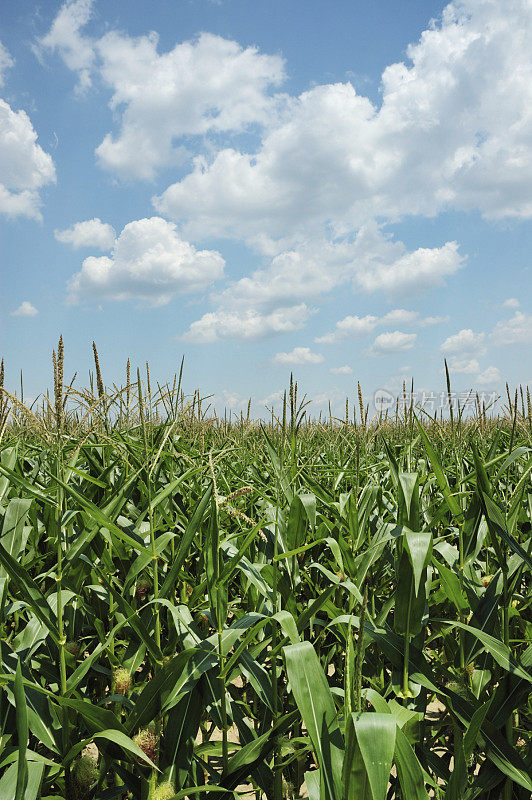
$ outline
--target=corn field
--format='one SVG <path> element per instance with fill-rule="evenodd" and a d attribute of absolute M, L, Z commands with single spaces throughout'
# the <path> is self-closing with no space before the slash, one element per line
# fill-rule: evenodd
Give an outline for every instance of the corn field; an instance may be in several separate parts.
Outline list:
<path fill-rule="evenodd" d="M 360 389 L 343 419 L 308 420 L 306 402 L 292 382 L 281 414 L 263 422 L 215 417 L 204 398 L 183 395 L 181 374 L 168 386 L 151 385 L 149 372 L 132 376 L 128 362 L 125 387 L 105 387 L 95 347 L 95 373 L 86 391 L 64 381 L 62 340 L 54 357 L 54 395 L 28 408 L 20 397 L 0 387 L 0 595 L 1 599 L 0 800 L 70 800 L 220 798 L 343 800 L 512 800 L 529 800 L 532 794 L 532 417 L 527 394 L 509 392 L 504 412 L 496 417 L 479 403 L 473 417 L 455 412 L 448 421 L 424 415 L 413 407 L 371 420 Z"/>

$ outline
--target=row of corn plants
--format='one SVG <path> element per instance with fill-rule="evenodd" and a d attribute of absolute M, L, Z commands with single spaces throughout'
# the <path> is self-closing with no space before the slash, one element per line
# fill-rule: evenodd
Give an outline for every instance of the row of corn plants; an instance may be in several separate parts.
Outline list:
<path fill-rule="evenodd" d="M 529 800 L 532 793 L 532 485 L 532 420 L 528 409 L 509 393 L 505 416 L 494 418 L 479 406 L 476 416 L 445 421 L 423 417 L 413 407 L 391 420 L 369 420 L 361 395 L 359 419 L 310 421 L 292 383 L 281 415 L 264 424 L 209 418 L 199 394 L 185 399 L 180 376 L 170 387 L 149 387 L 146 374 L 128 375 L 126 388 L 105 388 L 96 352 L 94 386 L 78 393 L 64 380 L 62 341 L 54 357 L 54 394 L 38 411 L 2 388 L 0 402 L 0 799 L 5 800 L 207 799 L 210 795 L 276 800 L 309 796 L 312 800 L 497 800 Z"/>

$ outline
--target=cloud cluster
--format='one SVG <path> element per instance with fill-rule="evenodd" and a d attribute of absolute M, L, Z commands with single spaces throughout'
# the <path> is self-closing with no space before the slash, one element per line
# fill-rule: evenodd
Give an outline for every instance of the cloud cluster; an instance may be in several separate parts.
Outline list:
<path fill-rule="evenodd" d="M 0 98 L 0 213 L 12 217 L 23 216 L 36 219 L 41 219 L 39 207 L 41 203 L 39 189 L 55 181 L 55 168 L 52 158 L 37 143 L 37 135 L 27 113 L 23 110 L 16 111 L 4 100 Z M 0 41 L 0 87 L 4 83 L 6 71 L 14 65 L 14 60 L 4 45 Z"/>
<path fill-rule="evenodd" d="M 349 83 L 319 85 L 294 98 L 278 123 L 267 127 L 257 150 L 249 153 L 229 146 L 218 151 L 211 160 L 199 159 L 191 173 L 172 185 L 156 201 L 157 210 L 185 223 L 198 234 L 251 236 L 267 233 L 273 237 L 330 224 L 339 232 L 355 228 L 374 218 L 393 220 L 406 215 L 433 215 L 445 209 L 478 210 L 487 217 L 531 218 L 532 146 L 532 119 L 529 114 L 532 97 L 532 7 L 529 0 L 459 0 L 445 7 L 441 22 L 424 31 L 418 42 L 407 49 L 408 62 L 392 64 L 382 74 L 382 102 L 378 108 Z"/>
<path fill-rule="evenodd" d="M 147 179 L 153 178 L 157 170 L 182 158 L 180 151 L 173 146 L 176 139 L 228 131 L 236 132 L 244 130 L 252 123 L 265 124 L 274 109 L 266 89 L 283 81 L 283 62 L 279 57 L 259 54 L 255 47 L 242 48 L 238 43 L 204 32 L 195 40 L 176 45 L 170 52 L 158 54 L 158 37 L 153 34 L 134 39 L 112 31 L 97 43 L 97 51 L 102 63 L 101 75 L 113 90 L 111 108 L 121 110 L 121 127 L 117 135 L 107 134 L 95 152 L 102 166 L 119 174 Z"/>
<path fill-rule="evenodd" d="M 372 291 L 379 288 L 392 298 L 407 293 L 411 296 L 418 290 L 441 284 L 444 275 L 459 270 L 464 260 L 454 245 L 449 251 L 450 257 L 443 260 L 432 258 L 433 251 L 425 249 L 408 253 L 404 244 L 386 234 L 374 223 L 370 223 L 359 231 L 352 241 L 333 242 L 310 240 L 293 249 L 285 249 L 273 256 L 265 266 L 230 284 L 223 292 L 215 294 L 210 298 L 216 309 L 207 316 L 212 321 L 213 316 L 225 318 L 229 315 L 237 317 L 244 311 L 251 312 L 256 319 L 264 319 L 272 311 L 314 300 L 345 284 L 352 286 L 355 291 Z M 349 335 L 370 332 L 380 321 L 372 317 L 360 319 L 354 316 L 339 322 L 337 331 L 323 337 L 319 342 L 332 342 Z M 404 268 L 404 261 L 415 260 L 424 277 L 415 288 L 411 272 Z M 443 321 L 439 317 L 420 319 L 416 312 L 395 311 L 407 315 L 419 325 L 428 325 Z M 409 324 L 409 320 L 391 318 L 389 314 L 382 322 L 390 324 Z M 381 276 L 395 275 L 393 282 L 380 282 Z"/>
<path fill-rule="evenodd" d="M 476 383 L 481 386 L 487 386 L 492 387 L 498 384 L 501 380 L 501 376 L 500 372 L 498 368 L 494 366 L 489 366 L 483 371 L 479 373 L 476 377 Z"/>
<path fill-rule="evenodd" d="M 354 238 L 328 242 L 325 238 L 306 238 L 296 246 L 286 249 L 282 240 L 267 266 L 257 270 L 232 284 L 224 291 L 220 301 L 226 304 L 262 305 L 320 296 L 343 284 L 351 283 L 354 289 L 366 292 L 382 291 L 389 296 L 412 295 L 442 284 L 445 277 L 463 267 L 464 257 L 459 254 L 457 244 L 453 242 L 436 249 L 421 248 L 409 252 L 403 242 L 387 234 L 373 221 L 359 229 Z M 262 247 L 275 249 L 275 243 L 268 242 Z"/>
<path fill-rule="evenodd" d="M 208 250 L 198 251 L 191 244 L 180 237 L 174 224 L 158 217 L 133 221 L 126 225 L 114 243 L 110 256 L 89 257 L 84 260 L 80 271 L 72 277 L 69 283 L 69 299 L 72 304 L 89 297 L 99 300 L 141 300 L 155 306 L 165 304 L 176 294 L 203 291 L 214 281 L 222 278 L 225 261 L 218 252 Z"/>
<path fill-rule="evenodd" d="M 93 0 L 70 0 L 62 6 L 48 33 L 40 40 L 41 51 L 57 52 L 79 77 L 78 89 L 87 90 L 93 83 L 106 87 L 116 123 L 97 148 L 98 164 L 122 178 L 153 179 L 163 168 L 179 166 L 179 176 L 152 200 L 160 216 L 129 223 L 115 241 L 113 229 L 94 218 L 55 234 L 61 242 L 112 250 L 110 256 L 88 257 L 70 283 L 71 299 L 140 299 L 159 305 L 181 291 L 202 291 L 223 275 L 224 259 L 214 250 L 197 250 L 193 244 L 215 235 L 245 242 L 261 258 L 260 267 L 210 295 L 211 309 L 192 323 L 182 337 L 185 341 L 251 340 L 302 329 L 315 311 L 314 302 L 341 287 L 360 293 L 380 292 L 389 298 L 437 289 L 464 266 L 466 260 L 455 240 L 411 248 L 387 233 L 386 226 L 411 216 L 428 217 L 449 210 L 477 211 L 486 218 L 532 219 L 532 50 L 532 3 L 528 0 L 454 0 L 407 51 L 406 61 L 389 65 L 382 74 L 380 103 L 374 103 L 347 82 L 316 85 L 295 97 L 280 93 L 285 68 L 282 58 L 206 33 L 162 51 L 156 33 L 136 37 L 114 30 L 97 37 L 86 33 Z M 408 326 L 424 327 L 443 320 L 396 308 L 384 317 L 349 315 L 318 341 L 325 343 L 375 333 L 380 325 L 389 328 L 376 336 L 369 353 L 377 356 L 413 348 L 418 334 L 399 330 Z M 465 329 L 448 337 L 440 346 L 455 371 L 494 381 L 495 366 L 479 371 L 486 345 L 529 341 L 530 317 L 517 310 L 512 318 L 498 323 L 490 336 Z M 52 160 L 36 145 L 34 136 L 25 185 L 8 187 L 12 202 L 29 190 L 35 210 L 40 186 L 53 179 Z M 510 298 L 503 307 L 518 309 L 517 300 Z M 296 350 L 281 356 L 297 358 Z"/>
<path fill-rule="evenodd" d="M 270 90 L 280 85 L 284 79 L 284 62 L 279 56 L 259 53 L 256 47 L 243 48 L 238 43 L 210 33 L 202 33 L 194 40 L 182 42 L 167 52 L 160 52 L 157 33 L 134 37 L 118 31 L 111 31 L 98 38 L 90 38 L 82 32 L 91 15 L 93 0 L 77 0 L 65 4 L 55 19 L 49 32 L 39 40 L 40 48 L 59 52 L 68 67 L 79 74 L 79 88 L 88 89 L 95 73 L 111 90 L 110 106 L 119 119 L 119 131 L 108 133 L 97 148 L 96 155 L 101 166 L 123 177 L 150 179 L 163 167 L 181 162 L 187 151 L 175 142 L 186 137 L 244 131 L 251 125 L 267 125 L 281 99 L 272 97 Z"/>
<path fill-rule="evenodd" d="M 368 315 L 361 317 L 354 315 L 350 315 L 338 321 L 333 331 L 315 339 L 316 343 L 333 344 L 346 339 L 362 338 L 373 332 L 377 326 L 401 324 L 409 326 L 426 327 L 448 321 L 448 317 L 421 317 L 419 312 L 399 308 L 392 310 L 383 316 Z"/>

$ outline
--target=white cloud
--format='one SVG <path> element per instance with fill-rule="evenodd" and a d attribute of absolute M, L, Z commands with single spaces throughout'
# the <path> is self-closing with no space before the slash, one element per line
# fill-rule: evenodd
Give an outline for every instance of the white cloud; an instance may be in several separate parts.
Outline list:
<path fill-rule="evenodd" d="M 271 393 L 264 398 L 257 400 L 257 405 L 267 408 L 274 409 L 279 407 L 282 405 L 284 392 L 283 390 L 278 390 Z"/>
<path fill-rule="evenodd" d="M 379 320 L 380 324 L 391 324 L 414 325 L 421 327 L 427 327 L 450 321 L 448 316 L 430 316 L 421 318 L 419 312 L 405 309 L 393 309 L 385 315 Z"/>
<path fill-rule="evenodd" d="M 379 322 L 379 318 L 373 315 L 368 315 L 361 317 L 355 315 L 344 318 L 336 323 L 336 327 L 334 331 L 314 340 L 318 343 L 330 344 L 346 338 L 356 338 L 365 336 L 372 332 Z"/>
<path fill-rule="evenodd" d="M 201 33 L 197 39 L 180 43 L 167 52 L 158 52 L 158 36 L 155 32 L 133 38 L 123 32 L 111 31 L 97 39 L 86 36 L 81 32 L 91 17 L 92 0 L 78 0 L 64 5 L 55 19 L 49 32 L 39 40 L 40 47 L 59 52 L 68 67 L 79 74 L 79 89 L 89 88 L 95 71 L 112 91 L 110 106 L 119 120 L 119 131 L 107 134 L 95 152 L 101 166 L 123 177 L 153 179 L 157 171 L 165 166 L 181 163 L 187 155 L 186 149 L 176 144 L 176 140 L 192 136 L 244 131 L 252 124 L 268 125 L 281 99 L 272 97 L 270 90 L 284 81 L 284 61 L 279 55 L 260 54 L 256 47 L 241 47 L 238 43 L 210 33 Z"/>
<path fill-rule="evenodd" d="M 255 316 L 261 317 L 287 305 L 298 304 L 330 292 L 338 286 L 351 284 L 355 290 L 362 288 L 364 282 L 385 265 L 389 271 L 400 270 L 394 286 L 394 291 L 411 285 L 410 277 L 400 264 L 406 248 L 402 242 L 393 240 L 381 231 L 375 223 L 371 223 L 360 230 L 353 241 L 328 242 L 324 239 L 307 239 L 294 249 L 285 249 L 286 242 L 277 243 L 282 251 L 275 253 L 276 242 L 261 240 L 260 248 L 275 252 L 267 265 L 232 283 L 223 292 L 213 294 L 211 298 L 216 315 L 237 315 L 245 311 Z M 392 312 L 382 321 L 370 315 L 361 319 L 354 315 L 339 322 L 335 331 L 316 341 L 330 343 L 349 336 L 364 335 L 372 331 L 377 323 L 412 324 L 415 320 L 418 325 L 436 324 L 444 319 L 437 317 L 421 319 L 418 313 L 399 309 Z M 457 257 L 456 268 L 461 264 L 461 257 Z M 397 321 L 393 321 L 393 314 L 398 314 Z"/>
<path fill-rule="evenodd" d="M 342 365 L 342 366 L 331 368 L 330 371 L 332 374 L 345 375 L 352 374 L 353 370 L 349 365 Z"/>
<path fill-rule="evenodd" d="M 200 319 L 193 322 L 188 330 L 181 338 L 186 341 L 198 343 L 208 343 L 220 340 L 258 340 L 277 334 L 296 331 L 305 325 L 312 311 L 304 303 L 299 305 L 280 308 L 265 314 L 253 309 L 248 309 L 244 311 L 228 311 L 220 310 L 204 314 Z"/>
<path fill-rule="evenodd" d="M 454 356 L 451 356 L 448 361 L 448 365 L 450 373 L 475 374 L 480 371 L 480 366 L 478 360 L 474 358 L 462 358 Z"/>
<path fill-rule="evenodd" d="M 414 324 L 418 321 L 419 316 L 419 312 L 405 309 L 393 309 L 381 318 L 381 322 L 385 324 L 401 324 L 405 325 Z"/>
<path fill-rule="evenodd" d="M 376 355 L 386 355 L 394 353 L 407 351 L 413 348 L 417 338 L 417 334 L 413 333 L 409 334 L 399 331 L 385 332 L 378 335 L 374 341 L 371 350 L 371 354 Z"/>
<path fill-rule="evenodd" d="M 116 235 L 114 228 L 109 223 L 104 223 L 98 218 L 94 218 L 89 220 L 79 222 L 64 230 L 55 230 L 54 235 L 57 241 L 71 245 L 76 249 L 84 247 L 94 247 L 104 251 L 110 250 L 115 241 Z"/>
<path fill-rule="evenodd" d="M 0 212 L 10 216 L 23 216 L 40 219 L 40 199 L 39 190 L 44 186 L 55 181 L 55 168 L 51 157 L 37 143 L 37 135 L 27 114 L 22 110 L 16 112 L 4 101 L 0 99 Z"/>
<path fill-rule="evenodd" d="M 8 69 L 14 65 L 14 61 L 9 52 L 0 41 L 0 85 L 2 85 L 4 81 L 4 72 Z"/>
<path fill-rule="evenodd" d="M 224 260 L 218 252 L 206 250 L 198 251 L 189 243 L 180 238 L 175 225 L 157 217 L 130 222 L 126 225 L 116 240 L 110 256 L 90 257 L 83 260 L 82 269 L 71 278 L 68 285 L 70 302 L 77 302 L 84 297 L 100 300 L 127 300 L 136 299 L 146 301 L 153 305 L 160 305 L 169 301 L 175 294 L 205 290 L 211 282 L 223 277 Z"/>
<path fill-rule="evenodd" d="M 324 362 L 324 356 L 320 354 L 312 352 L 309 347 L 295 347 L 291 352 L 280 352 L 276 354 L 272 360 L 274 363 L 286 365 L 295 365 L 316 364 Z"/>
<path fill-rule="evenodd" d="M 95 56 L 93 42 L 81 34 L 80 31 L 90 19 L 94 0 L 71 0 L 63 5 L 55 18 L 49 31 L 45 36 L 38 40 L 37 46 L 41 49 L 47 49 L 53 52 L 58 52 L 69 69 L 78 73 L 79 80 L 78 91 L 86 90 L 92 84 L 91 75 Z"/>
<path fill-rule="evenodd" d="M 529 344 L 532 340 L 532 316 L 524 313 L 517 310 L 511 319 L 498 322 L 492 332 L 491 337 L 494 342 L 499 345 L 521 343 L 525 343 Z"/>
<path fill-rule="evenodd" d="M 419 323 L 421 327 L 427 327 L 438 324 L 449 322 L 450 318 L 448 314 L 444 316 L 429 316 L 424 318 Z"/>
<path fill-rule="evenodd" d="M 195 155 L 190 171 L 153 200 L 157 211 L 179 222 L 181 235 L 194 242 L 212 235 L 232 237 L 254 247 L 265 258 L 260 268 L 211 297 L 213 310 L 194 322 L 184 337 L 199 342 L 224 338 L 254 338 L 303 327 L 311 312 L 306 303 L 345 284 L 356 292 L 415 293 L 439 287 L 465 264 L 456 241 L 411 250 L 385 233 L 385 226 L 408 216 L 433 216 L 446 209 L 477 210 L 487 218 L 532 218 L 532 115 L 528 112 L 532 104 L 532 3 L 528 0 L 455 0 L 407 51 L 405 63 L 391 64 L 383 73 L 379 105 L 359 94 L 349 82 L 315 86 L 296 97 L 276 93 L 285 75 L 282 59 L 207 33 L 162 52 L 156 34 L 135 37 L 114 30 L 96 39 L 81 33 L 93 8 L 90 0 L 65 3 L 40 47 L 59 52 L 86 88 L 97 75 L 109 90 L 117 127 L 106 135 L 97 152 L 100 164 L 122 176 L 150 179 L 164 166 L 183 165 L 192 147 Z M 89 294 L 103 281 L 112 296 L 123 296 L 108 281 L 112 259 L 87 259 L 77 279 L 85 277 Z M 391 326 L 436 324 L 440 317 L 385 322 Z M 343 334 L 338 328 L 324 338 L 334 341 Z M 135 283 L 132 269 L 125 282 Z M 252 136 L 233 137 L 244 131 Z M 158 301 L 168 298 L 163 290 Z"/>
<path fill-rule="evenodd" d="M 427 327 L 447 321 L 448 317 L 429 317 L 421 318 L 419 312 L 405 309 L 393 309 L 382 317 L 377 317 L 371 314 L 361 318 L 357 316 L 348 316 L 337 322 L 335 330 L 314 340 L 318 343 L 332 344 L 347 338 L 359 338 L 370 334 L 379 325 L 390 325 L 394 324 L 413 325 L 420 327 Z"/>
<path fill-rule="evenodd" d="M 448 354 L 457 353 L 461 353 L 473 355 L 481 355 L 485 353 L 485 347 L 484 343 L 485 335 L 483 332 L 475 333 L 470 329 L 462 329 L 457 333 L 450 336 L 444 341 L 440 347 L 441 351 Z"/>
<path fill-rule="evenodd" d="M 407 215 L 433 215 L 444 209 L 479 210 L 485 217 L 532 217 L 532 200 L 529 189 L 532 179 L 532 118 L 528 112 L 532 102 L 532 6 L 528 0 L 459 0 L 446 6 L 440 22 L 433 24 L 407 52 L 408 62 L 389 65 L 382 75 L 382 102 L 378 108 L 366 97 L 358 95 L 351 83 L 317 86 L 292 99 L 278 123 L 267 127 L 257 152 L 243 152 L 231 146 L 218 151 L 211 160 L 200 159 L 190 174 L 168 188 L 157 201 L 157 209 L 206 233 L 252 236 L 264 232 L 274 237 L 331 223 L 337 231 L 356 228 L 375 217 L 391 220 Z"/>
<path fill-rule="evenodd" d="M 501 381 L 501 376 L 498 367 L 490 366 L 476 376 L 476 382 L 480 385 L 492 385 L 496 384 Z"/>
<path fill-rule="evenodd" d="M 220 405 L 232 411 L 243 411 L 247 410 L 250 398 L 233 391 L 229 391 L 224 389 L 221 397 L 215 399 L 215 404 Z"/>
<path fill-rule="evenodd" d="M 33 317 L 38 314 L 38 310 L 33 306 L 31 302 L 24 300 L 18 308 L 11 312 L 11 316 L 28 317 Z"/>
<path fill-rule="evenodd" d="M 419 248 L 413 252 L 405 254 L 392 264 L 379 265 L 371 272 L 361 273 L 358 277 L 361 287 L 367 291 L 381 290 L 390 293 L 418 292 L 442 286 L 446 277 L 455 273 L 462 265 L 464 260 L 458 251 L 458 244 L 454 242 L 448 242 L 441 247 L 432 249 L 424 248 Z"/>
<path fill-rule="evenodd" d="M 502 304 L 503 307 L 508 308 L 513 308 L 511 309 L 519 308 L 520 304 L 519 300 L 516 298 L 507 298 Z"/>
<path fill-rule="evenodd" d="M 416 342 L 417 337 L 417 333 L 404 333 L 401 331 L 388 331 L 379 334 L 371 346 L 371 354 L 380 356 L 387 355 L 391 353 L 402 353 L 406 350 L 411 350 Z"/>
<path fill-rule="evenodd" d="M 404 244 L 386 234 L 373 222 L 363 227 L 352 241 L 348 240 L 329 242 L 324 238 L 309 237 L 291 249 L 285 249 L 285 242 L 278 243 L 278 250 L 268 264 L 228 286 L 222 294 L 213 299 L 221 305 L 233 307 L 273 307 L 279 303 L 296 302 L 326 294 L 341 285 L 352 284 L 353 288 L 372 291 L 379 288 L 391 295 L 409 290 L 409 294 L 440 283 L 443 279 L 442 262 L 438 257 L 433 258 L 434 250 L 425 250 L 425 259 L 419 258 L 419 251 L 408 253 Z M 447 262 L 449 273 L 460 268 L 464 260 L 452 245 L 452 261 Z M 412 258 L 419 264 L 423 261 L 424 277 L 419 272 L 413 275 L 404 264 Z M 257 243 L 261 249 L 275 250 L 276 244 L 270 240 L 262 240 Z"/>
<path fill-rule="evenodd" d="M 329 390 L 314 395 L 310 398 L 311 402 L 311 406 L 310 407 L 315 414 L 321 411 L 328 414 L 329 408 L 334 412 L 340 413 L 343 415 L 345 412 L 345 392 L 337 387 L 334 387 Z"/>
<path fill-rule="evenodd" d="M 102 77 L 113 90 L 111 107 L 121 113 L 121 125 L 118 135 L 107 134 L 96 151 L 101 166 L 124 176 L 151 179 L 159 168 L 183 159 L 182 152 L 173 145 L 177 138 L 230 131 L 237 132 L 244 130 L 252 123 L 266 124 L 274 111 L 274 102 L 266 93 L 270 87 L 279 85 L 284 78 L 283 62 L 280 57 L 260 54 L 255 47 L 242 48 L 238 43 L 204 32 L 196 40 L 180 43 L 169 52 L 158 54 L 158 36 L 152 34 L 134 39 L 121 33 L 110 32 L 97 42 Z"/>

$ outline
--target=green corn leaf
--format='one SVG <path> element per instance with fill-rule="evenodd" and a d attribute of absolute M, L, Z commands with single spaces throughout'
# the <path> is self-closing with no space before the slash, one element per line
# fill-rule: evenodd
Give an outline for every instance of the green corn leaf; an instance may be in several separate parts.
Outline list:
<path fill-rule="evenodd" d="M 457 574 L 440 562 L 435 560 L 434 562 L 439 574 L 442 587 L 447 597 L 455 606 L 459 612 L 464 612 L 469 610 L 469 604 L 461 591 L 460 581 Z"/>
<path fill-rule="evenodd" d="M 414 585 L 414 592 L 417 596 L 420 590 L 422 576 L 431 557 L 432 553 L 432 533 L 420 533 L 405 529 L 404 536 L 405 549 L 408 554 L 413 571 Z"/>
<path fill-rule="evenodd" d="M 509 532 L 507 528 L 506 522 L 500 510 L 490 497 L 482 492 L 482 499 L 487 523 L 490 530 L 494 536 L 503 540 L 512 551 L 516 554 L 532 569 L 532 558 Z"/>
<path fill-rule="evenodd" d="M 423 770 L 415 753 L 406 736 L 398 726 L 396 732 L 396 744 L 394 758 L 397 769 L 398 778 L 401 788 L 403 794 L 404 800 L 428 800 L 429 796 L 425 787 Z"/>
<path fill-rule="evenodd" d="M 338 725 L 335 707 L 328 684 L 313 646 L 308 641 L 285 647 L 283 651 L 291 689 L 313 745 L 319 765 L 324 788 L 323 800 L 336 800 L 340 795 L 344 743 Z"/>
<path fill-rule="evenodd" d="M 182 536 L 175 558 L 162 586 L 160 591 L 159 596 L 163 598 L 169 598 L 173 595 L 178 576 L 188 554 L 193 541 L 200 527 L 207 508 L 210 504 L 212 492 L 212 485 L 209 485 L 202 497 Z"/>
<path fill-rule="evenodd" d="M 28 719 L 26 700 L 20 661 L 18 660 L 13 690 L 15 699 L 16 711 L 16 722 L 18 745 L 18 753 L 17 776 L 15 795 L 14 800 L 23 800 L 28 781 L 28 768 L 26 758 L 26 754 L 29 734 Z"/>
<path fill-rule="evenodd" d="M 35 582 L 28 573 L 7 551 L 0 542 L 0 562 L 11 580 L 37 617 L 47 628 L 56 642 L 60 639 L 56 623 L 50 607 L 48 603 Z"/>
<path fill-rule="evenodd" d="M 444 470 L 440 460 L 436 452 L 432 446 L 422 425 L 416 417 L 416 421 L 418 425 L 425 449 L 440 489 L 444 496 L 447 505 L 452 515 L 456 520 L 460 520 L 463 514 L 459 504 L 452 492 Z"/>
<path fill-rule="evenodd" d="M 397 726 L 394 718 L 387 714 L 365 712 L 360 714 L 353 713 L 352 715 L 357 745 L 360 751 L 370 787 L 373 800 L 385 800 L 395 748 Z M 357 786 L 352 784 L 350 788 L 354 795 L 358 796 Z"/>

